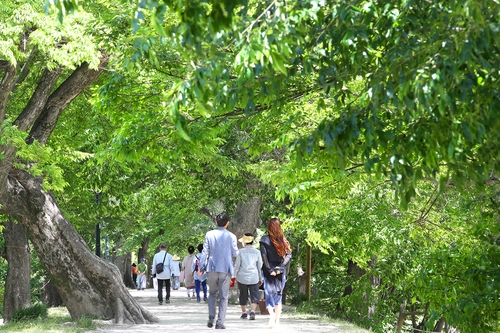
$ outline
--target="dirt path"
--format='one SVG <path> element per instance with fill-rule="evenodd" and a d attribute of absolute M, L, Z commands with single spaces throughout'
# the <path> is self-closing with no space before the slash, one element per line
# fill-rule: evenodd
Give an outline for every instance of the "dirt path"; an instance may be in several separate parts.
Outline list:
<path fill-rule="evenodd" d="M 103 333 L 111 333 L 132 332 L 137 333 L 176 332 L 202 332 L 215 329 L 207 327 L 208 311 L 208 305 L 202 302 L 197 304 L 195 300 L 189 300 L 186 295 L 185 288 L 177 291 L 172 291 L 170 304 L 157 305 L 156 290 L 150 289 L 142 291 L 130 290 L 131 295 L 143 306 L 152 312 L 160 319 L 159 323 L 140 325 L 105 325 L 92 332 Z M 227 332 L 243 332 L 247 333 L 268 331 L 278 333 L 292 333 L 296 332 L 319 333 L 329 332 L 336 333 L 368 333 L 368 331 L 346 323 L 326 321 L 313 317 L 296 314 L 292 307 L 285 307 L 280 325 L 272 330 L 267 327 L 269 315 L 261 315 L 257 308 L 256 320 L 254 321 L 240 319 L 241 309 L 239 305 L 228 305 L 225 327 Z"/>

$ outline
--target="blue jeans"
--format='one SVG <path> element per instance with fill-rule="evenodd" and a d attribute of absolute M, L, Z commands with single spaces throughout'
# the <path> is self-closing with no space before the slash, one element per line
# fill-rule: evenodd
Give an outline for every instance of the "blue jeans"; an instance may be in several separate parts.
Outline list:
<path fill-rule="evenodd" d="M 197 300 L 200 300 L 200 292 L 201 286 L 203 289 L 204 299 L 208 298 L 207 297 L 207 284 L 206 280 L 202 281 L 198 280 L 195 280 L 195 290 L 197 298 Z"/>

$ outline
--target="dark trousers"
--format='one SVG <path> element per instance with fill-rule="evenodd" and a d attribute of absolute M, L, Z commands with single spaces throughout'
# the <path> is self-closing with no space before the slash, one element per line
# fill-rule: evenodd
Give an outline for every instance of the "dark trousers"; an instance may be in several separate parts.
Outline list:
<path fill-rule="evenodd" d="M 163 286 L 165 282 L 166 292 L 166 300 L 169 300 L 170 298 L 170 279 L 163 280 L 161 279 L 157 279 L 158 287 L 158 298 L 159 302 L 162 302 L 163 300 Z"/>

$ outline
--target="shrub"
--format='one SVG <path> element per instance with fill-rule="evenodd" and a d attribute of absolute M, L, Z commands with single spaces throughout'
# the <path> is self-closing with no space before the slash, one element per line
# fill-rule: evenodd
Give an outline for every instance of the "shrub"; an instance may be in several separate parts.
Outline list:
<path fill-rule="evenodd" d="M 23 309 L 16 310 L 13 315 L 12 320 L 13 321 L 17 322 L 26 320 L 30 320 L 40 318 L 47 318 L 48 312 L 48 307 L 40 303 L 39 303 L 30 307 Z"/>

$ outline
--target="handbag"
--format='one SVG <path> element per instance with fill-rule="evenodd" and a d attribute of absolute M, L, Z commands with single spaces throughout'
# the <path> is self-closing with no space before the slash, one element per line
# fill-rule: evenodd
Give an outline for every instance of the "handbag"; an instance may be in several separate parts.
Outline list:
<path fill-rule="evenodd" d="M 162 263 L 158 263 L 155 268 L 156 268 L 156 274 L 162 273 L 164 270 L 164 264 L 165 258 L 167 253 L 166 252 Z"/>
<path fill-rule="evenodd" d="M 179 280 L 180 282 L 184 282 L 185 278 L 185 271 L 181 271 L 180 273 Z"/>

